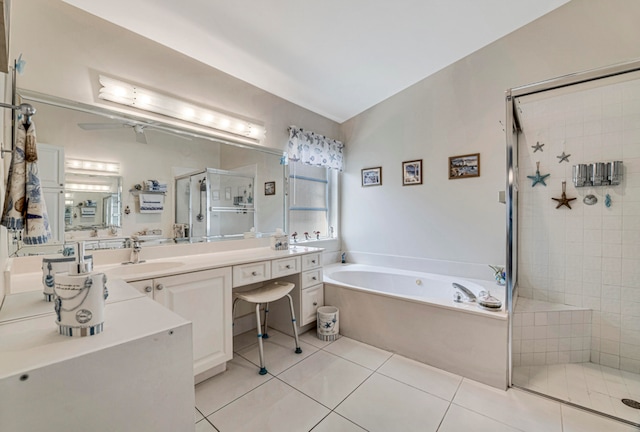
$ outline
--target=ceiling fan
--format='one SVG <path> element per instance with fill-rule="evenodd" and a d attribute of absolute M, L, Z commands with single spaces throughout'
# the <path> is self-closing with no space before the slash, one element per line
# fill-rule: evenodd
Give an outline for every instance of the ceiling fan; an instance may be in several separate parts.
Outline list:
<path fill-rule="evenodd" d="M 84 130 L 103 130 L 128 128 L 132 128 L 135 133 L 136 142 L 147 144 L 147 140 L 145 130 L 150 126 L 152 130 L 174 136 L 187 140 L 191 140 L 190 137 L 155 128 L 151 125 L 134 122 L 123 122 L 121 123 L 78 123 L 79 127 Z"/>

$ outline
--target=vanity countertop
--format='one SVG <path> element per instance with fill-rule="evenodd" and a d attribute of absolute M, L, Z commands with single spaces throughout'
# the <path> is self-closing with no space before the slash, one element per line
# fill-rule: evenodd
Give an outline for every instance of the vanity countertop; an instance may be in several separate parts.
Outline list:
<path fill-rule="evenodd" d="M 278 259 L 313 253 L 322 252 L 323 248 L 318 248 L 302 246 L 291 246 L 289 250 L 279 251 L 274 250 L 269 247 L 262 247 L 197 254 L 178 256 L 169 256 L 146 261 L 135 264 L 114 264 L 100 265 L 99 260 L 94 258 L 94 272 L 104 272 L 109 280 L 120 279 L 127 281 L 141 280 L 230 266 L 268 260 Z M 42 273 L 40 267 L 32 269 L 35 271 L 15 274 L 10 271 L 9 284 L 9 290 L 11 294 L 42 290 Z M 144 260 L 144 247 L 140 257 Z"/>
<path fill-rule="evenodd" d="M 135 298 L 138 291 L 121 281 L 123 290 L 129 290 L 132 297 L 125 301 L 116 301 L 105 306 L 104 331 L 96 336 L 76 338 L 60 335 L 55 324 L 55 317 L 53 313 L 22 320 L 0 323 L 0 379 L 18 375 L 45 366 L 81 356 L 165 331 L 170 331 L 183 326 L 190 326 L 189 322 L 155 302 L 145 297 Z"/>
<path fill-rule="evenodd" d="M 54 315 L 54 302 L 44 302 L 42 290 L 38 289 L 7 296 L 0 310 L 0 324 L 32 317 L 46 315 Z M 132 299 L 146 297 L 145 295 L 134 289 L 121 279 L 115 279 L 107 281 L 107 288 L 109 292 L 109 296 L 106 300 L 106 304 L 114 303 Z"/>

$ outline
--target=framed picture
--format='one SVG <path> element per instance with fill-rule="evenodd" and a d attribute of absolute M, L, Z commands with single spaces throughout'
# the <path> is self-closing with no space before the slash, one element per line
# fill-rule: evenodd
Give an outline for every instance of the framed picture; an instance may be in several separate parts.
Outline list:
<path fill-rule="evenodd" d="M 449 157 L 449 179 L 453 179 L 473 177 L 480 177 L 480 154 L 478 153 L 472 154 Z"/>
<path fill-rule="evenodd" d="M 275 181 L 271 181 L 269 182 L 265 182 L 265 186 L 264 193 L 266 195 L 275 195 L 276 191 L 276 185 Z"/>
<path fill-rule="evenodd" d="M 225 200 L 231 200 L 232 198 L 232 188 L 230 187 L 226 187 L 225 190 Z"/>
<path fill-rule="evenodd" d="M 406 161 L 402 163 L 403 182 L 403 186 L 408 185 L 417 185 L 422 184 L 422 160 L 414 160 L 412 161 Z"/>
<path fill-rule="evenodd" d="M 212 190 L 212 200 L 217 201 L 221 200 L 220 199 L 220 194 L 219 190 Z"/>
<path fill-rule="evenodd" d="M 361 170 L 362 184 L 363 187 L 373 186 L 377 186 L 382 185 L 382 176 L 381 172 L 382 168 L 380 167 L 375 167 L 371 168 L 366 168 Z"/>

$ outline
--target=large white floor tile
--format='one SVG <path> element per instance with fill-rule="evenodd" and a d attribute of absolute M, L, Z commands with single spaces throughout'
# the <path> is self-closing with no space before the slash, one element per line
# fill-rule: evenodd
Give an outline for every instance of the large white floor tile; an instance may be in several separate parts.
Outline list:
<path fill-rule="evenodd" d="M 318 338 L 317 335 L 316 328 L 306 332 L 299 336 L 300 340 L 305 342 L 318 348 L 324 348 L 334 342 L 332 341 L 324 341 Z"/>
<path fill-rule="evenodd" d="M 221 409 L 207 418 L 220 432 L 257 432 L 309 431 L 331 411 L 279 380 L 273 379 Z"/>
<path fill-rule="evenodd" d="M 216 432 L 216 430 L 207 420 L 203 419 L 195 425 L 195 432 Z"/>
<path fill-rule="evenodd" d="M 450 403 L 444 400 L 382 375 L 375 373 L 369 378 L 353 393 L 335 409 L 336 412 L 371 432 L 404 431 L 402 432 L 416 431 L 425 432 L 436 431 Z"/>
<path fill-rule="evenodd" d="M 294 338 L 273 330 L 269 330 L 270 337 L 264 341 L 265 368 L 273 375 L 277 375 L 305 358 L 319 349 L 304 342 L 300 341 L 300 346 L 303 352 L 299 354 L 295 354 L 295 342 Z M 259 358 L 259 352 L 258 345 L 256 344 L 240 350 L 237 353 L 256 365 L 260 365 Z"/>
<path fill-rule="evenodd" d="M 196 423 L 204 418 L 204 417 L 196 408 L 195 410 L 195 421 Z"/>
<path fill-rule="evenodd" d="M 558 432 L 562 430 L 561 421 L 560 404 L 516 389 L 511 389 L 504 391 L 469 380 L 464 379 L 455 396 L 453 402 L 458 405 L 521 430 L 535 432 L 541 431 L 550 432 Z"/>
<path fill-rule="evenodd" d="M 206 417 L 241 396 L 273 378 L 271 375 L 258 375 L 259 368 L 254 364 L 239 356 L 235 356 L 231 361 L 227 362 L 227 370 L 224 372 L 196 385 L 195 390 L 195 396 L 196 406 Z"/>
<path fill-rule="evenodd" d="M 241 350 L 257 343 L 257 334 L 255 330 L 256 329 L 234 336 L 233 341 L 233 346 L 234 352 Z"/>
<path fill-rule="evenodd" d="M 562 405 L 563 432 L 626 432 L 639 431 L 635 427 L 628 425 L 580 410 L 566 405 Z"/>
<path fill-rule="evenodd" d="M 344 418 L 339 415 L 332 412 L 315 427 L 312 430 L 312 432 L 365 432 L 365 429 L 363 429 L 352 422 Z"/>
<path fill-rule="evenodd" d="M 341 338 L 324 348 L 327 351 L 368 368 L 374 370 L 380 367 L 392 354 L 391 353 L 363 343 L 342 336 Z"/>
<path fill-rule="evenodd" d="M 518 432 L 520 429 L 513 428 L 497 421 L 454 404 L 452 404 L 447 412 L 438 432 L 464 432 L 468 431 L 479 432 Z"/>
<path fill-rule="evenodd" d="M 462 377 L 398 355 L 393 355 L 389 360 L 380 367 L 377 371 L 379 373 L 420 389 L 424 391 L 450 401 L 452 400 L 458 387 L 462 381 Z"/>
<path fill-rule="evenodd" d="M 334 408 L 354 390 L 369 376 L 374 372 L 364 367 L 327 352 L 319 351 L 279 375 L 278 378 L 286 382 L 315 400 L 332 409 Z"/>

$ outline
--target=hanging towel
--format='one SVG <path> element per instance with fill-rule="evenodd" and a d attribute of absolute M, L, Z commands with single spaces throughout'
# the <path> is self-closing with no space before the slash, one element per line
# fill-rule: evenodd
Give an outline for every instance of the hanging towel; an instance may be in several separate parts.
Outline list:
<path fill-rule="evenodd" d="M 139 195 L 140 205 L 140 213 L 162 213 L 164 206 L 164 195 L 158 194 L 148 194 L 142 193 Z"/>
<path fill-rule="evenodd" d="M 40 244 L 48 242 L 51 237 L 51 233 L 44 199 L 41 192 L 40 181 L 38 176 L 35 126 L 33 122 L 25 127 L 24 123 L 18 124 L 15 147 L 10 166 L 5 199 L 1 224 L 11 230 L 24 230 L 23 238 L 24 244 Z M 27 146 L 29 150 L 28 161 L 24 153 Z"/>

